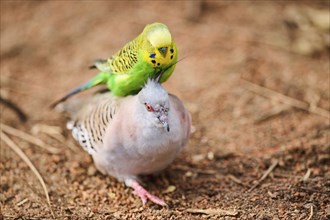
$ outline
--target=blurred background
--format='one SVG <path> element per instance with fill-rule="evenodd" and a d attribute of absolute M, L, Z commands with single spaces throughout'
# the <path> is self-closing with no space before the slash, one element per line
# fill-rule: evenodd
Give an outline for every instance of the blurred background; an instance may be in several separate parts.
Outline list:
<path fill-rule="evenodd" d="M 251 197 L 237 201 L 245 184 L 233 183 L 228 175 L 240 176 L 250 183 L 259 176 L 258 172 L 248 175 L 252 168 L 266 169 L 272 156 L 298 148 L 305 149 L 306 158 L 324 156 L 323 160 L 307 165 L 299 159 L 303 155 L 293 153 L 293 167 L 302 166 L 291 171 L 302 176 L 310 167 L 312 174 L 329 178 L 329 170 L 324 161 L 329 161 L 330 123 L 330 88 L 329 63 L 330 35 L 329 0 L 319 1 L 257 1 L 253 2 L 205 1 L 108 1 L 1 1 L 1 55 L 0 68 L 1 122 L 31 134 L 51 146 L 60 150 L 61 154 L 53 154 L 13 137 L 34 163 L 44 177 L 49 189 L 54 211 L 58 216 L 89 216 L 95 219 L 112 216 L 113 212 L 106 213 L 94 212 L 92 208 L 98 202 L 120 209 L 120 204 L 129 204 L 127 211 L 139 204 L 121 184 L 107 177 L 107 183 L 102 182 L 105 178 L 94 170 L 91 159 L 73 141 L 65 128 L 65 118 L 49 108 L 49 105 L 77 86 L 94 76 L 98 72 L 88 69 L 95 59 L 109 57 L 138 35 L 147 24 L 159 21 L 168 26 L 179 49 L 179 62 L 172 76 L 164 85 L 169 92 L 175 94 L 183 101 L 193 117 L 193 132 L 189 143 L 181 158 L 165 175 L 165 179 L 173 174 L 176 178 L 177 195 L 169 194 L 173 201 L 172 206 L 180 208 L 200 204 L 205 207 L 241 208 L 248 207 L 262 214 L 256 205 L 251 208 Z M 37 180 L 32 178 L 28 167 L 1 142 L 1 180 L 3 194 L 0 199 L 4 215 L 8 217 L 26 216 L 50 218 L 42 191 Z M 190 173 L 168 174 L 174 172 L 176 165 L 202 169 L 227 170 L 214 176 L 203 177 L 211 184 L 207 187 L 212 196 L 202 190 L 204 182 L 198 179 L 190 185 L 178 177 Z M 291 217 L 308 216 L 308 210 L 300 203 L 297 216 L 278 211 L 280 202 L 275 203 L 276 210 L 268 207 L 266 216 Z M 327 216 L 330 212 L 322 197 L 315 197 L 318 202 L 315 206 L 319 216 Z M 185 213 L 179 209 L 175 214 L 168 210 L 162 212 L 163 217 L 173 215 L 191 219 L 194 215 Z M 21 110 L 27 116 L 27 121 L 23 123 L 14 111 L 13 106 Z M 153 205 L 152 209 L 137 215 L 150 217 L 158 211 Z M 116 187 L 125 192 L 111 196 L 108 191 Z M 170 180 L 158 180 L 164 189 L 169 184 L 175 184 Z M 249 214 L 242 211 L 235 217 L 250 218 Z M 94 200 L 81 192 L 95 192 Z M 201 188 L 197 196 L 188 189 Z M 226 155 L 235 155 L 234 159 L 226 160 Z M 98 181 L 98 192 L 94 187 L 94 181 Z M 249 158 L 262 158 L 252 163 Z M 255 199 L 263 196 L 255 192 Z M 89 91 L 79 95 L 84 96 L 94 91 Z M 224 196 L 229 203 L 223 205 Z M 237 161 L 234 167 L 229 160 Z M 90 180 L 85 183 L 86 175 Z M 218 185 L 225 179 L 223 185 Z"/>

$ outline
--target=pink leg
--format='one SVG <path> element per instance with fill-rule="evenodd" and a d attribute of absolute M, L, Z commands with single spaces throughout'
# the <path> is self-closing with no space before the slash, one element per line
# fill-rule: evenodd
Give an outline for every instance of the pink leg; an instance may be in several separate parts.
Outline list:
<path fill-rule="evenodd" d="M 134 193 L 140 197 L 143 203 L 144 206 L 147 201 L 147 199 L 149 199 L 153 202 L 159 205 L 163 206 L 167 206 L 167 204 L 161 199 L 156 196 L 155 196 L 151 194 L 145 189 L 135 180 L 130 179 L 125 181 L 126 185 L 133 188 L 134 189 Z"/>

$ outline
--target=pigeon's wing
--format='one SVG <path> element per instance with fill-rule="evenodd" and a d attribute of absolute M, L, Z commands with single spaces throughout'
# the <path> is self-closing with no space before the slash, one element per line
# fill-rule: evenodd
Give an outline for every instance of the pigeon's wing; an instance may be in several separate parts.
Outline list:
<path fill-rule="evenodd" d="M 180 124 L 180 126 L 183 132 L 182 133 L 183 137 L 182 138 L 183 142 L 182 143 L 183 147 L 187 142 L 189 138 L 191 129 L 191 116 L 187 109 L 185 107 L 181 100 L 174 95 L 173 94 L 169 94 L 170 98 L 171 106 L 174 111 L 176 111 L 177 114 L 179 118 Z"/>
<path fill-rule="evenodd" d="M 77 102 L 67 106 L 66 108 L 70 115 L 71 121 L 68 122 L 67 127 L 72 130 L 72 135 L 79 143 L 88 153 L 92 154 L 102 147 L 105 133 L 107 128 L 111 123 L 119 107 L 121 102 L 121 98 L 115 97 L 110 93 L 103 94 L 98 94 L 89 99 L 82 101 L 82 103 Z"/>

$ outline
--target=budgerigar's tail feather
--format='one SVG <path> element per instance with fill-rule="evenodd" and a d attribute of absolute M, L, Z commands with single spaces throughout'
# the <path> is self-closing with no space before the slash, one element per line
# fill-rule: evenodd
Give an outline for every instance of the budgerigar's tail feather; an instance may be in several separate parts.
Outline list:
<path fill-rule="evenodd" d="M 53 108 L 60 103 L 65 101 L 66 100 L 70 97 L 82 91 L 92 87 L 93 86 L 91 81 L 90 81 L 86 83 L 73 90 L 60 99 L 50 105 L 51 108 Z"/>
<path fill-rule="evenodd" d="M 109 73 L 101 72 L 97 75 L 91 80 L 87 82 L 75 89 L 70 92 L 62 98 L 50 105 L 51 108 L 53 108 L 58 104 L 66 100 L 70 97 L 80 92 L 91 88 L 98 85 L 102 84 L 106 84 L 110 76 L 110 74 Z"/>

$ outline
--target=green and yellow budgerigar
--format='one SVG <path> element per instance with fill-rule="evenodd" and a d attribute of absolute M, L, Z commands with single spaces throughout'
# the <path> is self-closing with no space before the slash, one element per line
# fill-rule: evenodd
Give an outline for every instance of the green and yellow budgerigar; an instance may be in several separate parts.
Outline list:
<path fill-rule="evenodd" d="M 105 84 L 110 91 L 116 96 L 123 96 L 132 95 L 138 93 L 146 82 L 148 78 L 156 77 L 159 74 L 161 74 L 160 82 L 162 83 L 170 77 L 176 65 L 178 57 L 178 51 L 175 43 L 167 26 L 161 23 L 154 23 L 146 25 L 146 26 L 141 34 L 136 37 L 135 39 L 128 43 L 114 55 L 106 60 L 97 60 L 93 66 L 96 67 L 100 72 L 96 76 L 86 83 L 75 89 L 62 98 L 59 102 L 63 101 L 69 97 L 81 91 L 86 90 L 100 84 Z"/>

